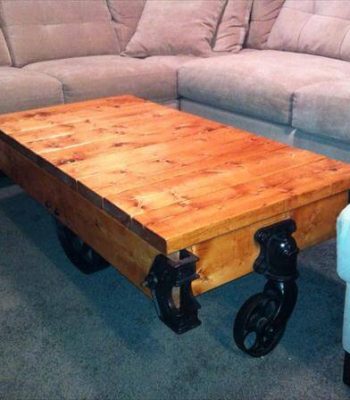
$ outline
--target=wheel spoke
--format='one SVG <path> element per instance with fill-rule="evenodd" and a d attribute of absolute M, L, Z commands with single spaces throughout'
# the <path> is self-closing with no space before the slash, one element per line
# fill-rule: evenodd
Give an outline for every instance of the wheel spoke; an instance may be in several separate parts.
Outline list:
<path fill-rule="evenodd" d="M 264 313 L 265 317 L 269 320 L 271 320 L 274 318 L 277 313 L 279 308 L 279 304 L 277 300 L 275 299 L 270 299 L 269 302 L 268 300 L 264 306 Z"/>
<path fill-rule="evenodd" d="M 279 310 L 279 302 L 275 297 L 271 297 L 265 293 L 260 293 L 252 297 L 243 305 L 238 314 L 234 326 L 234 338 L 239 348 L 249 354 L 255 357 L 260 357 L 270 352 L 279 342 L 284 332 L 285 324 L 277 329 L 273 324 L 274 320 Z"/>
<path fill-rule="evenodd" d="M 249 330 L 255 330 L 258 325 L 259 320 L 264 314 L 264 307 L 261 305 L 259 305 L 252 311 L 250 315 L 248 315 L 248 319 L 246 323 L 246 329 Z"/>

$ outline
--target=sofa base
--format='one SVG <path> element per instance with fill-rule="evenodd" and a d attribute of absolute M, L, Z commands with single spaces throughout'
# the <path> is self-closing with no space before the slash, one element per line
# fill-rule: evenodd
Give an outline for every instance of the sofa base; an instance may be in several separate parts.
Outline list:
<path fill-rule="evenodd" d="M 350 353 L 349 353 L 345 351 L 344 361 L 343 374 L 343 380 L 344 384 L 350 386 Z"/>
<path fill-rule="evenodd" d="M 305 132 L 302 132 L 290 126 L 275 123 L 224 110 L 207 105 L 195 102 L 185 99 L 180 99 L 180 109 L 186 112 L 195 114 L 252 132 L 281 142 L 287 144 L 322 154 L 327 156 L 333 158 L 347 162 L 350 162 L 350 143 L 341 142 L 335 139 L 330 139 Z"/>

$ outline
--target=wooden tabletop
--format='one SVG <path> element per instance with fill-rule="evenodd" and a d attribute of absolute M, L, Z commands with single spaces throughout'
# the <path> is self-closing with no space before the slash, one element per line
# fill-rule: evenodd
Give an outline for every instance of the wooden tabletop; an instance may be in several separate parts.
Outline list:
<path fill-rule="evenodd" d="M 97 206 L 104 209 L 163 253 L 170 253 L 253 223 L 350 189 L 350 165 L 307 151 L 295 148 L 231 127 L 130 96 L 121 96 L 10 114 L 0 116 L 0 140 L 5 141 L 41 167 L 53 174 L 86 197 Z"/>

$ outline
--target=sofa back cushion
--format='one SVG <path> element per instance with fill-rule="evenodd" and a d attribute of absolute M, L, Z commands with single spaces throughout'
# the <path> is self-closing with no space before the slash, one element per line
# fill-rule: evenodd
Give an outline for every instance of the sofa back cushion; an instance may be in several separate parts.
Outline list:
<path fill-rule="evenodd" d="M 247 32 L 251 10 L 253 0 L 228 0 L 217 30 L 216 36 L 213 48 L 214 51 L 223 52 L 238 52 L 242 47 Z"/>
<path fill-rule="evenodd" d="M 135 33 L 128 44 L 125 50 L 125 54 L 134 57 L 145 57 L 155 55 L 180 55 L 209 56 L 212 52 L 212 43 L 218 24 L 226 3 L 224 0 L 166 0 L 168 1 L 148 0 L 145 5 Z"/>
<path fill-rule="evenodd" d="M 11 65 L 11 60 L 8 48 L 4 37 L 1 28 L 0 30 L 0 66 L 6 66 Z"/>
<path fill-rule="evenodd" d="M 114 24 L 120 45 L 121 51 L 125 50 L 127 44 L 135 32 L 138 23 L 145 5 L 146 0 L 107 0 L 108 6 L 113 19 Z"/>
<path fill-rule="evenodd" d="M 95 0 L 91 1 L 81 0 L 0 0 L 0 22 L 7 40 L 14 65 L 20 67 L 33 62 L 55 59 L 93 55 L 117 53 L 119 48 L 117 38 L 112 24 L 112 20 L 105 0 Z"/>
<path fill-rule="evenodd" d="M 253 3 L 250 22 L 247 38 L 245 45 L 245 47 L 257 49 L 266 49 L 268 37 L 273 26 L 279 14 L 283 4 L 285 0 L 254 0 Z"/>
<path fill-rule="evenodd" d="M 330 1 L 320 0 L 286 0 L 278 17 L 273 27 L 268 40 L 268 47 L 272 49 L 291 51 L 336 58 L 349 61 L 350 59 L 350 1 L 346 0 L 334 0 Z"/>

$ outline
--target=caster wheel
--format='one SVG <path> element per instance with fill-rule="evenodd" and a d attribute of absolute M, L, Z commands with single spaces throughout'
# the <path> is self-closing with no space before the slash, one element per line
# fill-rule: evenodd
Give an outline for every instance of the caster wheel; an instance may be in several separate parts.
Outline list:
<path fill-rule="evenodd" d="M 239 311 L 234 324 L 233 333 L 234 339 L 238 347 L 244 352 L 254 357 L 260 357 L 265 355 L 272 351 L 277 345 L 281 339 L 285 331 L 286 323 L 277 326 L 273 323 L 279 312 L 281 304 L 277 296 L 272 296 L 265 293 L 260 293 L 249 298 Z"/>
<path fill-rule="evenodd" d="M 109 263 L 104 259 L 87 244 L 83 241 L 72 231 L 57 220 L 55 220 L 58 238 L 68 258 L 79 270 L 85 274 L 91 274 L 98 271 L 102 270 L 108 267 Z"/>

